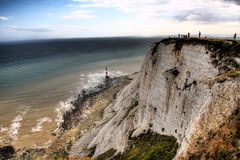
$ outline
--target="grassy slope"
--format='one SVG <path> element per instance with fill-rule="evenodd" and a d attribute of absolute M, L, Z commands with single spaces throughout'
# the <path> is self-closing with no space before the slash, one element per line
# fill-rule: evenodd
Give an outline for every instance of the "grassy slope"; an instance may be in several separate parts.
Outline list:
<path fill-rule="evenodd" d="M 175 157 L 178 146 L 178 145 L 177 141 L 175 137 L 171 136 L 160 135 L 151 131 L 148 131 L 148 132 L 140 134 L 139 136 L 132 138 L 130 138 L 129 147 L 123 154 L 119 154 L 110 159 L 119 160 L 160 160 L 158 159 L 165 160 L 171 160 Z M 104 160 L 111 157 L 115 154 L 115 150 L 112 149 L 96 158 L 98 159 L 96 160 Z"/>

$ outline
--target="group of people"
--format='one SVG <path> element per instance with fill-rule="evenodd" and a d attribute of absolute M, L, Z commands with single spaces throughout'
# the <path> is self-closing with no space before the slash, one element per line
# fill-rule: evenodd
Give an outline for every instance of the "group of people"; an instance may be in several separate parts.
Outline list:
<path fill-rule="evenodd" d="M 190 38 L 190 34 L 188 31 L 188 34 L 180 34 L 179 32 L 178 37 L 179 38 Z M 202 34 L 201 31 L 199 31 L 198 36 L 198 38 L 201 38 Z M 237 33 L 235 33 L 233 37 L 234 40 L 238 39 L 237 38 Z M 206 35 L 205 38 L 207 38 Z"/>
<path fill-rule="evenodd" d="M 189 38 L 190 37 L 190 33 L 186 34 L 188 35 L 182 34 L 179 33 L 178 36 L 178 38 Z"/>
<path fill-rule="evenodd" d="M 190 38 L 191 36 L 190 37 L 190 32 L 187 33 L 189 34 L 180 34 L 179 32 L 178 37 L 179 38 Z M 199 38 L 201 38 L 201 33 L 200 30 L 198 36 L 199 34 Z"/>

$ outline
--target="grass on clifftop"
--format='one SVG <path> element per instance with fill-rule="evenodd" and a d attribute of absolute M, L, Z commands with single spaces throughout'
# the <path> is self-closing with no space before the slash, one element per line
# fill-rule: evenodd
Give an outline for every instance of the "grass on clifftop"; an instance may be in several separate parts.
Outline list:
<path fill-rule="evenodd" d="M 240 45 L 240 40 L 235 40 L 225 39 L 209 38 L 196 38 L 192 37 L 190 38 L 167 38 L 162 40 L 161 43 L 169 44 L 172 43 L 176 43 L 183 42 L 187 44 L 214 44 L 219 45 L 219 44 L 223 45 L 223 44 L 227 45 L 231 44 L 230 45 L 234 44 L 232 45 Z"/>
<path fill-rule="evenodd" d="M 217 52 L 220 57 L 221 58 L 225 56 L 236 56 L 236 57 L 240 55 L 240 42 L 235 40 L 216 39 L 210 38 L 171 38 L 167 38 L 169 39 L 164 39 L 160 42 L 166 44 L 176 43 L 175 44 L 175 51 L 181 50 L 183 44 L 196 45 L 198 44 L 207 46 L 208 49 L 214 52 Z"/>
<path fill-rule="evenodd" d="M 148 131 L 148 132 L 140 134 L 139 136 L 132 138 L 130 138 L 130 144 L 127 150 L 127 151 L 122 154 L 120 154 L 109 159 L 118 160 L 172 160 L 175 156 L 178 148 L 178 144 L 176 138 L 172 136 L 170 136 L 160 135 L 151 131 Z M 111 149 L 98 157 L 97 160 L 102 160 L 107 159 L 115 154 L 115 150 Z"/>

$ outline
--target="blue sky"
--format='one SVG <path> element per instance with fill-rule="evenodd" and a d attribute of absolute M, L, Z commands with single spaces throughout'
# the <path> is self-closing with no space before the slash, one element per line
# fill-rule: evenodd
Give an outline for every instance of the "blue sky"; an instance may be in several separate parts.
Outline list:
<path fill-rule="evenodd" d="M 57 38 L 80 37 L 97 37 L 120 36 L 152 36 L 167 35 L 190 32 L 194 34 L 201 30 L 203 34 L 212 35 L 231 35 L 236 32 L 240 32 L 240 5 L 239 0 L 187 0 L 183 1 L 175 0 L 91 0 L 0 0 L 0 41 L 22 40 L 29 39 Z"/>

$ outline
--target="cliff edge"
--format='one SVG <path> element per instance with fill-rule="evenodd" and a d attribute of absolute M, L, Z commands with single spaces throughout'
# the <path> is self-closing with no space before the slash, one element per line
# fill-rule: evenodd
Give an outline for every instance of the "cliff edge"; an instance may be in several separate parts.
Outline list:
<path fill-rule="evenodd" d="M 179 145 L 175 159 L 208 159 L 209 157 L 224 156 L 239 157 L 239 150 L 240 126 L 239 122 L 240 98 L 240 43 L 233 41 L 229 41 L 205 39 L 165 39 L 160 42 L 155 43 L 152 48 L 146 56 L 140 71 L 130 84 L 125 87 L 118 95 L 116 102 L 112 105 L 107 107 L 108 112 L 104 112 L 103 119 L 109 118 L 100 127 L 91 129 L 80 137 L 72 146 L 70 150 L 70 156 L 84 157 L 87 154 L 83 150 L 95 148 L 92 152 L 92 157 L 97 157 L 114 149 L 112 156 L 116 156 L 125 152 L 129 149 L 130 139 L 150 131 L 162 135 L 175 136 Z"/>

